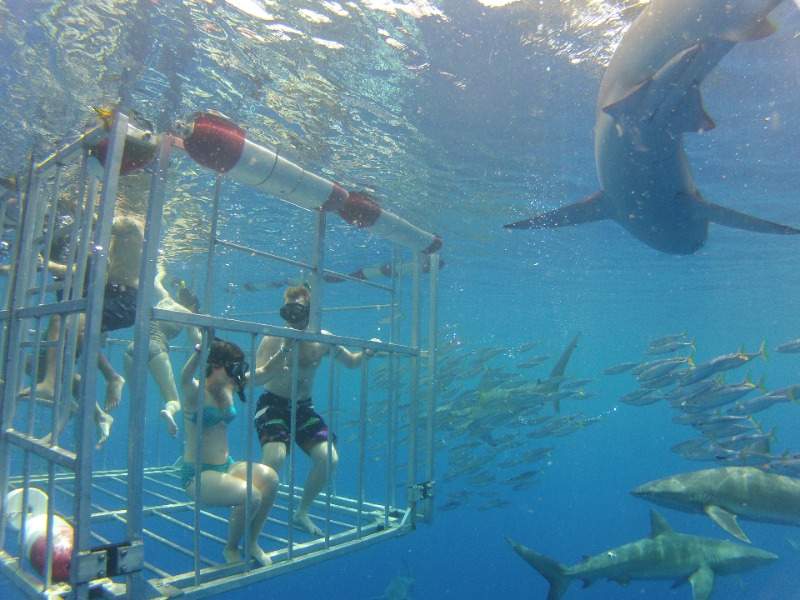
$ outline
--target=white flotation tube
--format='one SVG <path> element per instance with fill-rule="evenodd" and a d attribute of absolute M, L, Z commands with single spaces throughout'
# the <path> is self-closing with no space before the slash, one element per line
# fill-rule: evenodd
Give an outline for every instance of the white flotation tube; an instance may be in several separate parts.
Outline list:
<path fill-rule="evenodd" d="M 380 236 L 420 252 L 433 253 L 441 249 L 442 241 L 438 236 L 423 230 L 394 214 L 382 209 L 368 194 L 348 191 L 338 184 L 308 171 L 291 161 L 279 155 L 277 151 L 249 140 L 244 130 L 226 118 L 216 113 L 204 112 L 193 116 L 192 122 L 181 126 L 184 149 L 196 162 L 219 173 L 224 173 L 236 181 L 256 188 L 278 198 L 311 210 L 319 209 L 336 212 L 347 222 L 359 228 L 366 228 Z"/>

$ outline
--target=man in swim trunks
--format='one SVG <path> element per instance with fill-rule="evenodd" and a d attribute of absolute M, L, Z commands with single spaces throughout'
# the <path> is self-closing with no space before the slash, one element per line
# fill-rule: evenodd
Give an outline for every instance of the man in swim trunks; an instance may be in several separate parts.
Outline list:
<path fill-rule="evenodd" d="M 329 443 L 333 468 L 338 464 L 338 454 L 335 447 L 336 437 L 330 432 L 326 423 L 313 407 L 311 395 L 315 373 L 323 357 L 329 354 L 349 368 L 354 368 L 373 355 L 373 351 L 352 352 L 342 346 L 332 346 L 316 342 L 300 342 L 294 347 L 299 353 L 298 401 L 296 416 L 296 443 L 311 458 L 312 463 L 299 508 L 293 517 L 295 525 L 313 535 L 321 537 L 322 531 L 310 519 L 308 512 L 313 501 L 326 484 L 328 476 L 328 453 Z M 278 473 L 290 448 L 292 365 L 292 346 L 285 338 L 266 336 L 260 343 L 257 354 L 256 384 L 265 383 L 265 392 L 260 396 L 255 415 L 255 425 L 262 448 L 262 463 L 271 467 Z M 290 327 L 300 330 L 307 329 L 311 294 L 305 286 L 289 287 L 285 292 L 281 316 Z"/>
<path fill-rule="evenodd" d="M 136 298 L 139 282 L 139 273 L 143 243 L 144 226 L 140 217 L 133 215 L 118 215 L 113 219 L 101 325 L 102 333 L 132 326 L 135 320 Z M 98 366 L 106 381 L 105 403 L 107 407 L 118 405 L 125 381 L 115 370 L 104 354 L 98 353 Z M 56 371 L 56 348 L 50 348 L 47 353 L 45 372 L 42 381 L 37 384 L 36 391 L 38 397 L 51 400 L 54 394 Z M 95 417 L 99 432 L 98 448 L 106 441 L 114 418 L 96 404 Z M 47 340 L 52 341 L 58 340 L 60 328 L 60 318 L 53 317 L 48 327 Z M 66 265 L 50 260 L 46 267 L 57 276 L 64 277 L 67 271 Z M 62 413 L 62 422 L 56 425 L 57 431 L 61 430 L 71 416 L 74 405 Z M 85 316 L 81 313 L 78 324 L 79 332 L 78 345 L 82 344 Z"/>

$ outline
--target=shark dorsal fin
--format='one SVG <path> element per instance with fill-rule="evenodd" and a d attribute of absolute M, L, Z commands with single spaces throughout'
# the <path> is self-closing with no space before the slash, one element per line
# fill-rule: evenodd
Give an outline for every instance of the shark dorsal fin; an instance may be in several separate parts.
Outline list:
<path fill-rule="evenodd" d="M 673 531 L 672 529 L 664 517 L 659 513 L 652 509 L 650 514 L 651 520 L 651 530 L 650 537 L 654 538 L 660 535 L 670 533 Z"/>

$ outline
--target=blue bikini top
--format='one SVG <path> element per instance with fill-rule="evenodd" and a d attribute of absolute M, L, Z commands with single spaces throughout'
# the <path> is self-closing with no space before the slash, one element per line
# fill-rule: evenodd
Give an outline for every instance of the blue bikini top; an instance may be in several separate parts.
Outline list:
<path fill-rule="evenodd" d="M 230 404 L 226 409 L 221 409 L 215 406 L 204 406 L 203 415 L 203 428 L 212 427 L 222 422 L 227 424 L 234 420 L 237 415 L 237 411 L 234 404 Z M 197 423 L 197 412 L 187 413 L 187 417 L 192 423 Z"/>

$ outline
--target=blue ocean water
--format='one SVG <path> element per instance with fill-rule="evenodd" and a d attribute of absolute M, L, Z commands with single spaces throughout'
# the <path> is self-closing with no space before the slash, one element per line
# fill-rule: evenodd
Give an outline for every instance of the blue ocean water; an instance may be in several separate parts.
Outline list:
<path fill-rule="evenodd" d="M 694 435 L 672 421 L 673 411 L 663 404 L 638 408 L 618 403 L 619 396 L 636 388 L 633 379 L 600 375 L 610 364 L 641 359 L 650 339 L 685 331 L 696 343 L 698 361 L 766 342 L 769 349 L 799 336 L 797 239 L 753 234 L 711 225 L 708 244 L 691 257 L 656 253 L 610 222 L 550 231 L 505 231 L 501 225 L 584 197 L 597 189 L 593 152 L 594 109 L 600 78 L 624 31 L 638 12 L 637 1 L 357 0 L 350 2 L 163 0 L 120 2 L 5 2 L 0 5 L 0 99 L 4 112 L 0 174 L 23 171 L 29 151 L 41 154 L 75 135 L 91 116 L 90 105 L 122 103 L 164 129 L 193 111 L 215 107 L 246 128 L 256 139 L 276 145 L 309 168 L 374 195 L 382 205 L 443 237 L 445 266 L 440 277 L 440 336 L 468 348 L 508 348 L 490 366 L 514 372 L 519 361 L 512 349 L 528 342 L 539 342 L 533 353 L 556 357 L 577 332 L 582 336 L 567 373 L 594 380 L 585 386 L 592 398 L 564 401 L 564 412 L 602 416 L 597 423 L 566 436 L 540 441 L 555 450 L 533 487 L 519 492 L 491 485 L 509 505 L 482 512 L 477 501 L 436 515 L 435 521 L 400 539 L 235 592 L 223 597 L 378 598 L 397 575 L 414 577 L 414 598 L 546 597 L 546 582 L 509 549 L 507 535 L 566 564 L 648 534 L 650 506 L 627 492 L 644 481 L 709 465 L 677 457 L 669 447 Z M 771 220 L 796 225 L 800 128 L 800 11 L 789 1 L 776 10 L 777 33 L 761 41 L 738 45 L 701 86 L 706 107 L 718 126 L 711 132 L 687 135 L 684 142 L 698 187 L 709 200 Z M 172 189 L 164 251 L 172 273 L 198 285 L 204 276 L 203 238 L 195 226 L 204 220 L 213 179 L 195 165 L 181 159 Z M 310 218 L 228 183 L 222 236 L 301 256 L 308 248 Z M 797 528 L 744 522 L 754 545 L 777 553 L 781 560 L 762 570 L 717 579 L 713 598 L 797 599 Z M 249 293 L 246 286 L 296 274 L 224 253 L 220 256 L 215 311 L 229 314 L 278 310 L 278 292 Z M 330 238 L 330 267 L 347 272 L 389 259 L 385 243 L 336 223 Z M 585 590 L 571 589 L 568 598 L 689 598 L 689 587 L 670 589 L 671 582 L 632 582 L 625 587 L 602 581 Z M 772 389 L 798 382 L 797 356 L 771 353 L 728 378 L 739 381 L 748 370 Z M 799 407 L 792 403 L 772 408 L 759 419 L 766 430 L 777 427 L 773 453 L 798 452 Z M 125 411 L 121 409 L 111 441 L 98 456 L 98 468 L 122 467 L 127 444 Z M 149 464 L 166 464 L 180 453 L 179 442 L 166 439 L 153 422 L 144 438 Z M 662 510 L 675 530 L 721 539 L 727 535 L 705 517 Z M 338 333 L 386 336 L 386 326 L 337 315 L 323 325 Z M 379 302 L 379 295 L 344 284 L 330 287 L 331 304 Z M 355 446 L 342 443 L 338 486 L 352 490 Z M 474 487 L 462 479 L 438 484 L 438 496 Z M 513 429 L 521 451 L 533 446 L 522 423 Z M 356 397 L 355 378 L 343 381 L 342 402 Z M 439 471 L 444 472 L 450 435 L 442 433 Z M 320 372 L 314 397 L 325 396 L 325 375 Z M 524 374 L 543 378 L 552 362 Z M 19 596 L 2 580 L 2 597 Z M 121 369 L 121 352 L 115 348 L 111 360 Z"/>

